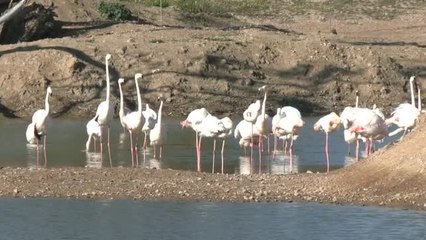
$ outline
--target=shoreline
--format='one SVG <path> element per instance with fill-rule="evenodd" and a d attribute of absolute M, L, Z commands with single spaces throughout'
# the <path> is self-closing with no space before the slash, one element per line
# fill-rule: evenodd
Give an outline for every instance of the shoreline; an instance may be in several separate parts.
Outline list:
<path fill-rule="evenodd" d="M 313 174 L 305 173 L 301 174 L 273 175 L 264 174 L 256 175 L 217 174 L 165 169 L 161 170 L 120 168 L 108 168 L 100 169 L 76 168 L 30 169 L 5 167 L 0 170 L 2 180 L 0 184 L 0 197 L 17 198 L 48 198 L 81 199 L 126 199 L 156 201 L 166 200 L 171 201 L 242 202 L 310 202 L 330 204 L 385 207 L 426 211 L 426 201 L 424 196 L 410 193 L 400 193 L 397 199 L 390 199 L 388 194 L 379 194 L 373 189 L 361 189 L 350 191 L 341 186 L 337 187 L 336 182 L 340 169 L 327 175 L 321 173 Z"/>

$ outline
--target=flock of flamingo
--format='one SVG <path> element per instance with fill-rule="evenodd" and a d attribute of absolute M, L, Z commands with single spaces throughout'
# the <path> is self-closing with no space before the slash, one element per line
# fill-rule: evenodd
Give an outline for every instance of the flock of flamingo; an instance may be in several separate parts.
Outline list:
<path fill-rule="evenodd" d="M 266 113 L 267 87 L 262 85 L 258 90 L 263 93 L 263 100 L 257 100 L 244 111 L 242 120 L 234 127 L 233 121 L 229 117 L 219 118 L 209 113 L 206 108 L 196 109 L 189 113 L 186 119 L 180 122 L 182 127 L 191 127 L 195 132 L 195 139 L 197 162 L 197 171 L 201 172 L 201 146 L 202 138 L 213 138 L 213 166 L 216 152 L 216 140 L 222 140 L 221 153 L 221 171 L 224 172 L 224 148 L 226 139 L 233 134 L 246 154 L 246 148 L 250 146 L 250 162 L 253 161 L 254 147 L 258 147 L 259 159 L 259 167 L 262 160 L 262 154 L 265 150 L 264 143 L 267 139 L 267 151 L 270 153 L 269 136 L 274 135 L 274 141 L 273 160 L 277 151 L 279 140 L 283 140 L 283 150 L 285 154 L 289 151 L 290 161 L 290 170 L 293 160 L 293 145 L 305 123 L 299 110 L 291 106 L 285 106 L 277 109 L 276 114 L 272 118 Z M 418 88 L 418 106 L 415 105 L 414 92 L 414 75 L 410 79 L 411 103 L 402 103 L 392 113 L 390 118 L 385 118 L 384 114 L 375 105 L 372 109 L 358 107 L 358 95 L 357 93 L 355 107 L 346 107 L 339 116 L 334 111 L 322 117 L 312 126 L 315 131 L 321 131 L 325 133 L 325 151 L 328 175 L 330 167 L 328 139 L 330 133 L 336 131 L 342 125 L 344 129 L 344 139 L 349 144 L 356 142 L 356 159 L 359 159 L 359 140 L 365 141 L 367 157 L 374 151 L 374 142 L 404 131 L 403 136 L 416 125 L 421 109 L 420 88 Z M 132 112 L 124 106 L 122 87 L 124 78 L 117 79 L 120 92 L 120 103 L 119 116 L 122 127 L 129 132 L 132 167 L 139 167 L 138 151 L 139 133 L 144 131 L 144 139 L 143 148 L 146 149 L 149 135 L 149 142 L 154 148 L 154 159 L 156 155 L 156 146 L 160 147 L 158 158 L 162 159 L 162 149 L 166 139 L 166 131 L 162 121 L 162 113 L 163 101 L 161 95 L 158 113 L 153 110 L 146 103 L 146 109 L 142 111 L 142 103 L 138 80 L 142 78 L 142 74 L 136 73 L 134 79 L 136 88 L 138 109 Z M 86 151 L 90 151 L 90 146 L 93 140 L 93 150 L 96 151 L 96 141 L 99 139 L 101 167 L 103 162 L 104 142 L 104 130 L 107 129 L 107 148 L 110 165 L 112 167 L 110 143 L 110 123 L 113 118 L 113 107 L 110 101 L 110 80 L 108 63 L 112 55 L 107 54 L 105 58 L 106 72 L 106 99 L 99 104 L 95 115 L 86 125 L 88 137 L 86 144 Z M 32 115 L 32 122 L 27 126 L 26 135 L 28 143 L 37 145 L 37 167 L 40 159 L 40 143 L 43 137 L 44 166 L 47 167 L 47 126 L 49 119 L 49 97 L 53 92 L 49 85 L 45 99 L 45 109 L 39 109 Z M 389 132 L 388 128 L 392 123 L 398 127 L 394 132 Z"/>

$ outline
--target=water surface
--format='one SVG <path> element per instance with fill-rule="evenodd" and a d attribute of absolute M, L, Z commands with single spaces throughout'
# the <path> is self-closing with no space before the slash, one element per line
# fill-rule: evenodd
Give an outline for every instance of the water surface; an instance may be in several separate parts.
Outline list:
<path fill-rule="evenodd" d="M 268 154 L 266 148 L 263 154 L 263 160 L 259 169 L 259 152 L 255 150 L 253 163 L 250 165 L 249 149 L 245 155 L 236 140 L 232 137 L 227 140 L 224 157 L 225 173 L 240 173 L 244 174 L 262 172 L 266 172 L 275 174 L 293 172 L 305 172 L 309 170 L 315 172 L 325 172 L 325 158 L 324 149 L 325 134 L 312 131 L 313 124 L 319 117 L 304 118 L 306 124 L 294 146 L 294 160 L 291 170 L 289 156 L 282 151 L 282 142 L 279 144 L 280 148 L 274 161 L 272 154 Z M 47 150 L 48 156 L 48 167 L 100 167 L 100 157 L 99 153 L 88 152 L 84 151 L 87 138 L 86 127 L 87 119 L 59 119 L 52 119 L 48 128 Z M 144 167 L 157 168 L 166 168 L 186 170 L 196 170 L 195 134 L 192 129 L 181 129 L 178 119 L 165 119 L 165 123 L 168 133 L 167 143 L 164 147 L 163 159 L 153 158 L 153 149 L 150 145 L 145 151 L 141 150 L 139 156 L 141 163 Z M 0 160 L 0 166 L 27 167 L 36 167 L 36 146 L 26 144 L 25 132 L 28 122 L 20 119 L 1 119 L 0 124 L 0 152 L 2 156 Z M 123 131 L 118 119 L 114 119 L 111 126 L 111 146 L 113 166 L 122 166 L 127 167 L 131 166 L 129 142 L 128 134 Z M 354 146 L 352 146 L 352 155 L 348 157 L 348 147 L 343 138 L 343 128 L 330 135 L 330 157 L 332 169 L 344 167 L 354 162 Z M 212 172 L 212 151 L 213 141 L 209 139 L 203 139 L 202 152 L 202 171 Z M 218 141 L 218 149 L 215 159 L 215 172 L 220 171 L 220 151 L 221 141 Z M 398 135 L 381 143 L 376 143 L 377 148 L 381 147 L 398 138 Z M 140 146 L 143 141 L 143 134 L 140 133 Z M 273 140 L 271 136 L 270 144 L 272 150 Z M 234 121 L 234 125 L 238 124 L 239 119 Z M 108 166 L 108 160 L 103 165 Z"/>
<path fill-rule="evenodd" d="M 0 199 L 0 227 L 1 239 L 72 239 L 76 240 L 85 239 L 101 239 L 105 240 L 114 239 L 202 239 L 206 240 L 229 239 L 316 239 L 320 240 L 361 239 L 387 239 L 410 240 L 423 239 L 426 235 L 426 214 L 421 212 L 369 207 L 341 206 L 299 203 L 231 203 L 183 202 L 149 202 L 125 200 L 103 201 L 52 199 Z"/>

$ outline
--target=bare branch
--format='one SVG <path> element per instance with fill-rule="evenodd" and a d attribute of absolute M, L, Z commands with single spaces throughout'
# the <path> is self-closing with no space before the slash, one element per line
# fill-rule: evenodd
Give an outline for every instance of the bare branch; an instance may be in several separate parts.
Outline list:
<path fill-rule="evenodd" d="M 1 24 L 10 19 L 17 13 L 19 12 L 19 11 L 24 5 L 27 1 L 28 0 L 22 0 L 12 8 L 8 10 L 5 14 L 0 17 L 0 24 Z"/>

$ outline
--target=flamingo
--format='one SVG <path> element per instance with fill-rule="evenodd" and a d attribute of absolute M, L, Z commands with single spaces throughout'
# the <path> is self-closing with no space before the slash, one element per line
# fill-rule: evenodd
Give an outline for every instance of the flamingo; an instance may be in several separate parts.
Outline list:
<path fill-rule="evenodd" d="M 348 155 L 350 155 L 350 145 L 355 142 L 356 142 L 356 149 L 359 150 L 359 136 L 358 136 L 354 133 L 349 131 L 348 129 L 344 129 L 344 139 L 345 141 L 348 145 Z M 356 94 L 355 103 L 355 108 L 358 108 L 359 106 L 359 92 L 357 89 L 355 93 Z"/>
<path fill-rule="evenodd" d="M 274 136 L 274 157 L 275 159 L 275 154 L 277 150 L 278 137 L 275 133 L 278 126 L 279 121 L 286 116 L 282 113 L 281 108 L 277 108 L 276 114 L 273 116 L 272 121 L 272 133 Z"/>
<path fill-rule="evenodd" d="M 284 151 L 286 151 L 287 145 L 287 139 L 290 139 L 290 145 L 289 149 L 290 155 L 290 169 L 292 169 L 293 155 L 293 147 L 294 141 L 298 138 L 300 130 L 304 127 L 304 122 L 301 117 L 300 111 L 294 107 L 288 106 L 284 106 L 286 107 L 281 108 L 281 112 L 285 117 L 280 119 L 275 127 L 275 134 L 281 138 L 284 137 L 285 139 L 285 147 Z"/>
<path fill-rule="evenodd" d="M 250 147 L 253 145 L 257 145 L 258 143 L 258 138 L 254 138 L 260 134 L 256 132 L 256 129 L 254 129 L 254 133 L 252 127 L 252 123 L 243 119 L 236 126 L 234 130 L 234 138 L 239 139 L 239 145 L 244 148 L 245 154 L 246 152 L 246 147 Z"/>
<path fill-rule="evenodd" d="M 214 140 L 213 153 L 213 167 L 212 172 L 214 172 L 214 163 L 216 147 L 216 139 L 220 136 L 222 137 L 220 138 L 225 138 L 229 133 L 230 130 L 232 134 L 232 124 L 229 124 L 229 122 L 225 117 L 225 122 L 222 122 L 221 120 L 214 116 L 210 114 L 208 114 L 202 121 L 200 124 L 199 129 L 199 134 L 198 132 L 199 138 L 199 150 L 201 154 L 201 146 L 202 138 L 205 137 L 213 138 Z M 223 160 L 223 153 L 222 155 L 222 162 Z M 223 148 L 223 143 L 222 146 Z"/>
<path fill-rule="evenodd" d="M 136 161 L 136 166 L 137 168 L 139 164 L 138 155 L 138 138 L 139 132 L 143 126 L 142 103 L 140 91 L 138 81 L 142 76 L 142 74 L 140 73 L 136 73 L 135 76 L 135 81 L 137 96 L 138 106 L 138 110 L 130 113 L 125 116 L 124 116 L 123 120 L 125 128 L 129 131 L 130 136 L 130 147 L 131 153 L 132 167 L 134 167 Z M 135 133 L 136 140 L 136 144 L 134 146 L 133 141 L 133 133 Z"/>
<path fill-rule="evenodd" d="M 415 77 L 411 76 L 409 81 L 410 85 L 411 97 L 411 104 L 407 103 L 403 103 L 398 106 L 392 113 L 392 117 L 386 120 L 387 125 L 393 124 L 397 125 L 398 128 L 389 134 L 390 137 L 402 131 L 404 131 L 403 135 L 402 135 L 401 139 L 406 135 L 407 131 L 415 127 L 421 112 L 421 102 L 420 100 L 417 108 L 416 108 L 415 104 L 413 84 Z M 417 97 L 420 99 L 420 91 L 418 91 L 419 96 Z"/>
<path fill-rule="evenodd" d="M 233 122 L 232 121 L 229 117 L 225 117 L 221 119 L 220 120 L 220 121 L 224 128 L 224 131 L 220 132 L 214 139 L 214 145 L 213 154 L 215 154 L 216 148 L 216 138 L 222 139 L 221 156 L 221 172 L 223 175 L 224 171 L 224 148 L 226 140 L 230 135 L 232 135 Z M 213 164 L 212 171 L 214 174 L 214 160 L 215 158 L 213 156 Z"/>
<path fill-rule="evenodd" d="M 142 128 L 142 130 L 144 133 L 144 140 L 143 149 L 146 149 L 147 141 L 147 136 L 149 133 L 154 127 L 157 121 L 157 113 L 153 110 L 150 108 L 148 104 L 146 104 L 146 110 L 144 111 L 142 111 L 143 117 L 144 115 L 145 122 Z"/>
<path fill-rule="evenodd" d="M 262 154 L 261 154 L 263 150 L 263 137 L 268 137 L 268 136 L 272 129 L 272 119 L 265 113 L 266 109 L 266 107 L 267 91 L 266 86 L 263 86 L 258 89 L 260 91 L 264 91 L 264 98 L 262 102 L 261 109 L 261 111 L 255 122 L 254 126 L 259 134 L 258 136 L 259 138 L 259 171 L 261 168 Z M 269 151 L 269 140 L 268 138 L 268 153 Z"/>
<path fill-rule="evenodd" d="M 47 138 L 47 127 L 49 119 L 49 113 L 50 109 L 49 104 L 49 98 L 52 94 L 52 90 L 50 86 L 48 86 L 46 91 L 45 104 L 45 109 L 40 109 L 35 112 L 32 117 L 32 122 L 28 126 L 26 132 L 26 140 L 31 144 L 37 143 L 37 167 L 39 163 L 39 143 L 42 136 L 43 138 L 44 164 L 45 168 L 47 165 L 47 148 L 46 144 Z"/>
<path fill-rule="evenodd" d="M 166 139 L 167 135 L 162 122 L 162 116 L 163 100 L 161 95 L 159 98 L 160 102 L 160 106 L 159 107 L 157 115 L 156 113 L 157 118 L 157 122 L 156 122 L 154 127 L 150 130 L 149 134 L 150 138 L 150 144 L 154 146 L 154 158 L 156 158 L 156 146 L 159 145 L 160 147 L 159 158 L 162 159 L 162 155 L 163 145 Z"/>
<path fill-rule="evenodd" d="M 186 119 L 180 122 L 181 126 L 184 128 L 189 126 L 195 131 L 196 141 L 197 164 L 197 171 L 201 173 L 201 151 L 199 142 L 199 138 L 198 134 L 200 130 L 200 126 L 203 120 L 209 115 L 208 111 L 204 108 L 198 108 L 200 109 L 196 109 L 189 113 Z"/>
<path fill-rule="evenodd" d="M 107 128 L 107 140 L 108 154 L 110 163 L 110 167 L 112 167 L 112 163 L 110 145 L 110 129 L 109 125 L 113 117 L 113 108 L 111 104 L 110 103 L 110 80 L 108 62 L 111 57 L 111 54 L 107 54 L 105 58 L 106 72 L 106 100 L 100 103 L 98 106 L 94 120 L 100 125 L 101 129 L 100 140 L 101 162 L 101 166 L 102 166 L 103 160 L 103 131 L 106 126 Z"/>
<path fill-rule="evenodd" d="M 251 141 L 252 143 L 254 142 L 253 138 L 254 136 L 254 125 L 257 120 L 257 118 L 260 114 L 261 108 L 261 104 L 260 100 L 256 100 L 255 103 L 250 104 L 248 108 L 243 112 L 243 119 L 246 121 L 251 123 L 251 137 L 252 137 Z M 251 148 L 250 160 L 252 161 L 253 157 L 253 144 L 250 144 Z"/>
<path fill-rule="evenodd" d="M 122 88 L 122 84 L 124 83 L 124 78 L 120 78 L 119 77 L 118 82 L 120 97 L 120 103 L 119 114 L 120 122 L 122 126 L 124 131 L 125 131 L 124 123 L 123 120 L 124 116 L 126 116 L 130 111 L 130 109 L 126 107 L 124 107 L 124 100 Z"/>
<path fill-rule="evenodd" d="M 88 139 L 86 143 L 86 151 L 88 152 L 90 149 L 91 140 L 93 139 L 94 141 L 94 150 L 96 153 L 96 140 L 98 140 L 100 138 L 101 134 L 101 128 L 97 121 L 96 123 L 95 117 L 88 122 L 86 126 L 86 130 L 88 135 Z"/>
<path fill-rule="evenodd" d="M 339 128 L 340 124 L 340 118 L 335 112 L 331 112 L 331 113 L 322 117 L 314 124 L 313 129 L 316 131 L 321 131 L 325 132 L 326 137 L 325 142 L 326 164 L 327 162 L 327 175 L 329 172 L 330 167 L 329 158 L 329 150 L 328 152 L 329 146 L 328 148 L 329 142 L 329 133 L 336 131 Z"/>
<path fill-rule="evenodd" d="M 384 119 L 380 114 L 377 114 L 377 110 L 374 110 L 366 108 L 360 108 L 346 107 L 340 115 L 341 121 L 345 129 L 349 130 L 350 132 L 365 138 L 366 143 L 367 155 L 371 154 L 370 153 L 371 145 L 371 140 L 378 140 L 382 139 L 386 136 L 388 136 L 388 129 Z M 356 159 L 359 160 L 358 152 L 358 148 L 357 150 Z"/>

